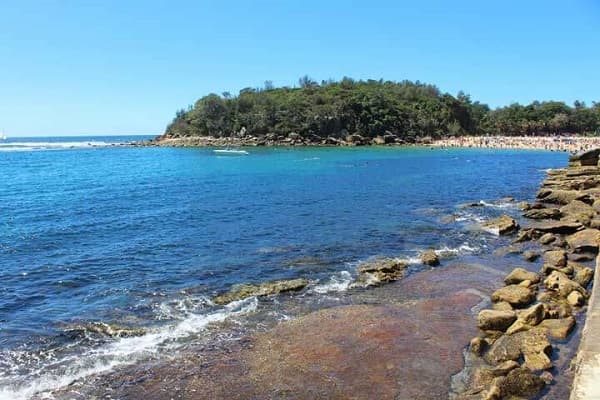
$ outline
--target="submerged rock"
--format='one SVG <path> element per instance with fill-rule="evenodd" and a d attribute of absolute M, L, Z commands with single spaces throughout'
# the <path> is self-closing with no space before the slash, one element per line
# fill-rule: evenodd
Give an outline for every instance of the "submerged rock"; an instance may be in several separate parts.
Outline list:
<path fill-rule="evenodd" d="M 526 397 L 533 396 L 540 392 L 545 386 L 545 381 L 538 376 L 523 368 L 517 368 L 509 372 L 504 380 L 502 380 L 499 386 L 502 398 L 507 398 L 510 396 L 519 396 Z"/>
<path fill-rule="evenodd" d="M 514 219 L 506 215 L 500 217 L 486 222 L 482 224 L 485 229 L 495 234 L 502 235 L 507 235 L 515 232 L 519 229 L 519 225 Z"/>
<path fill-rule="evenodd" d="M 221 305 L 254 296 L 261 296 L 272 295 L 292 291 L 299 291 L 306 287 L 310 282 L 306 279 L 299 278 L 297 279 L 276 281 L 257 284 L 244 284 L 234 285 L 230 291 L 224 294 L 218 296 L 213 299 L 213 303 Z"/>
<path fill-rule="evenodd" d="M 145 329 L 129 327 L 116 324 L 112 324 L 101 322 L 93 322 L 82 325 L 77 325 L 66 328 L 65 333 L 83 335 L 91 333 L 114 338 L 120 338 L 137 336 L 141 336 L 146 333 Z"/>
<path fill-rule="evenodd" d="M 532 262 L 538 259 L 540 255 L 539 253 L 532 251 L 528 250 L 523 253 L 523 258 L 527 261 Z"/>

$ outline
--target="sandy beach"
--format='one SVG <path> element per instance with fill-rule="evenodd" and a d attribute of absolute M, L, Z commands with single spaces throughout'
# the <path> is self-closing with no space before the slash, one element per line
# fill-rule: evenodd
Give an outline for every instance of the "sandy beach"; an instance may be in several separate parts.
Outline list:
<path fill-rule="evenodd" d="M 495 149 L 534 149 L 556 151 L 561 151 L 575 153 L 600 147 L 600 137 L 566 136 L 462 136 L 460 137 L 450 138 L 437 140 L 433 142 L 432 146 L 445 148 L 446 147 L 488 148 Z"/>

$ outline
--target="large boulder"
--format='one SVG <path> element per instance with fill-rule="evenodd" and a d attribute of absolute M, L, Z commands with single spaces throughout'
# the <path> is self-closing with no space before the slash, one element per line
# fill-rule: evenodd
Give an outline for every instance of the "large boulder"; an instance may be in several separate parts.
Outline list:
<path fill-rule="evenodd" d="M 544 202 L 548 203 L 561 204 L 567 204 L 574 200 L 581 200 L 589 203 L 593 201 L 589 194 L 576 190 L 572 190 L 552 189 L 542 188 L 537 194 L 537 198 Z"/>
<path fill-rule="evenodd" d="M 504 301 L 511 304 L 512 306 L 521 307 L 525 306 L 529 304 L 534 300 L 535 296 L 532 290 L 518 285 L 508 285 L 497 290 L 492 294 L 491 298 L 493 302 L 497 302 Z"/>
<path fill-rule="evenodd" d="M 357 281 L 357 286 L 373 286 L 401 279 L 404 275 L 407 265 L 405 261 L 389 258 L 382 258 L 364 262 L 357 267 L 357 271 L 359 275 Z"/>
<path fill-rule="evenodd" d="M 213 302 L 220 305 L 227 304 L 239 300 L 254 296 L 262 296 L 278 294 L 283 292 L 298 291 L 306 287 L 310 282 L 306 279 L 299 278 L 297 279 L 275 281 L 257 284 L 252 284 L 250 283 L 234 285 L 230 291 L 214 298 Z"/>
<path fill-rule="evenodd" d="M 569 158 L 569 164 L 572 166 L 597 166 L 600 154 L 600 149 L 592 149 L 572 155 Z"/>
<path fill-rule="evenodd" d="M 552 363 L 548 364 L 549 360 L 548 356 L 552 354 L 552 347 L 547 337 L 546 331 L 536 327 L 529 330 L 515 333 L 510 335 L 503 335 L 491 345 L 484 357 L 487 362 L 493 365 L 497 365 L 508 360 L 518 360 L 523 356 L 526 360 L 525 366 L 527 367 L 527 358 L 531 360 L 530 368 L 537 371 L 541 361 L 547 367 L 542 369 L 550 368 Z M 535 366 L 533 364 L 535 359 Z"/>
<path fill-rule="evenodd" d="M 516 313 L 513 311 L 487 310 L 481 310 L 478 315 L 478 327 L 483 330 L 487 330 L 504 331 L 517 319 Z"/>
<path fill-rule="evenodd" d="M 506 329 L 506 333 L 510 335 L 519 332 L 523 331 L 528 330 L 540 323 L 544 319 L 545 313 L 545 309 L 543 304 L 539 303 L 525 310 L 519 311 L 517 314 L 518 318 L 511 326 Z"/>
<path fill-rule="evenodd" d="M 568 244 L 571 249 L 576 252 L 587 252 L 585 251 L 597 252 L 600 242 L 600 231 L 595 229 L 585 229 L 571 235 L 566 238 Z"/>
<path fill-rule="evenodd" d="M 500 217 L 483 223 L 483 228 L 488 231 L 497 235 L 507 235 L 515 232 L 519 229 L 519 225 L 514 219 L 506 215 Z"/>
<path fill-rule="evenodd" d="M 531 281 L 533 283 L 537 283 L 540 281 L 540 277 L 538 273 L 531 272 L 519 267 L 517 267 L 506 276 L 503 282 L 508 285 L 517 284 L 527 280 Z"/>

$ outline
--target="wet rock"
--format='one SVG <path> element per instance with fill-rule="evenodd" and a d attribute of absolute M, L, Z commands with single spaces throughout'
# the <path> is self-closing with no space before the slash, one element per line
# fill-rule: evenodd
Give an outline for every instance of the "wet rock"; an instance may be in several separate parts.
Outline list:
<path fill-rule="evenodd" d="M 472 339 L 471 340 L 469 346 L 470 351 L 474 354 L 480 356 L 486 348 L 487 344 L 481 337 L 476 337 Z"/>
<path fill-rule="evenodd" d="M 556 237 L 551 233 L 546 233 L 539 238 L 539 242 L 544 245 L 547 245 L 555 241 Z"/>
<path fill-rule="evenodd" d="M 423 252 L 420 257 L 421 261 L 424 265 L 434 266 L 438 266 L 440 264 L 439 257 L 434 250 L 430 250 Z"/>
<path fill-rule="evenodd" d="M 562 214 L 560 210 L 556 208 L 542 208 L 540 209 L 532 209 L 525 212 L 523 216 L 530 219 L 555 219 L 557 220 L 561 218 Z"/>
<path fill-rule="evenodd" d="M 542 234 L 546 233 L 567 234 L 573 233 L 583 228 L 583 225 L 577 222 L 559 221 L 551 221 L 535 224 L 532 228 L 533 230 Z"/>
<path fill-rule="evenodd" d="M 507 235 L 515 232 L 519 229 L 519 225 L 514 219 L 506 215 L 500 217 L 486 222 L 481 225 L 488 231 L 498 235 Z"/>
<path fill-rule="evenodd" d="M 517 314 L 518 317 L 515 321 L 511 326 L 507 328 L 506 333 L 509 335 L 519 332 L 523 331 L 528 330 L 540 323 L 544 319 L 545 313 L 544 306 L 540 303 L 539 303 L 525 310 L 519 311 Z"/>
<path fill-rule="evenodd" d="M 478 315 L 478 327 L 483 330 L 490 330 L 505 331 L 517 318 L 516 313 L 513 311 L 487 310 L 481 310 Z"/>
<path fill-rule="evenodd" d="M 524 360 L 523 367 L 533 372 L 538 371 L 543 371 L 552 368 L 553 364 L 549 357 L 543 352 L 538 352 L 534 353 L 528 353 L 524 354 Z"/>
<path fill-rule="evenodd" d="M 569 260 L 576 261 L 590 261 L 595 259 L 596 257 L 594 254 L 590 253 L 569 253 L 568 256 Z"/>
<path fill-rule="evenodd" d="M 540 255 L 539 253 L 532 251 L 528 250 L 523 253 L 523 258 L 527 261 L 532 262 L 538 259 Z"/>
<path fill-rule="evenodd" d="M 407 263 L 397 259 L 384 258 L 366 262 L 358 266 L 357 269 L 359 276 L 357 280 L 358 285 L 363 286 L 369 286 L 378 285 L 400 279 L 404 276 L 405 271 L 407 267 Z"/>
<path fill-rule="evenodd" d="M 552 351 L 552 347 L 544 331 L 537 328 L 516 333 L 511 335 L 504 335 L 494 342 L 484 357 L 488 363 L 496 365 L 509 360 L 517 361 L 523 356 L 529 355 L 533 359 L 532 354 L 543 353 L 549 356 Z"/>
<path fill-rule="evenodd" d="M 560 340 L 566 339 L 575 326 L 576 320 L 571 316 L 565 318 L 551 319 L 546 319 L 541 322 L 538 326 L 538 328 L 546 330 L 546 331 L 552 338 Z"/>
<path fill-rule="evenodd" d="M 538 283 L 540 280 L 540 276 L 536 273 L 528 271 L 522 268 L 518 267 L 512 271 L 505 277 L 504 282 L 506 285 L 518 284 L 523 281 L 528 280 L 534 283 Z"/>
<path fill-rule="evenodd" d="M 533 229 L 523 229 L 518 232 L 517 237 L 514 241 L 514 243 L 522 243 L 526 241 L 530 241 L 530 240 L 534 239 L 535 233 Z"/>
<path fill-rule="evenodd" d="M 82 325 L 78 325 L 67 327 L 65 330 L 66 333 L 72 335 L 84 335 L 89 333 L 114 338 L 119 338 L 141 336 L 146 333 L 145 329 L 124 326 L 116 324 L 112 324 L 101 322 L 92 322 Z"/>
<path fill-rule="evenodd" d="M 231 302 L 254 296 L 262 296 L 278 294 L 280 293 L 294 291 L 299 291 L 306 287 L 310 282 L 306 279 L 299 278 L 297 279 L 276 281 L 257 284 L 242 284 L 234 285 L 230 291 L 214 298 L 213 302 L 220 305 L 227 304 Z"/>
<path fill-rule="evenodd" d="M 580 285 L 576 282 L 572 280 L 565 274 L 559 271 L 553 271 L 544 281 L 544 286 L 550 291 L 554 291 L 560 296 L 566 298 L 571 292 L 576 291 L 585 296 L 587 296 L 587 291 Z"/>
<path fill-rule="evenodd" d="M 553 375 L 549 371 L 545 371 L 539 375 L 540 377 L 546 384 L 547 385 L 551 384 L 553 381 Z"/>
<path fill-rule="evenodd" d="M 593 229 L 585 229 L 567 237 L 567 242 L 570 248 L 575 252 L 583 252 L 590 251 L 596 253 L 598 252 L 598 248 L 600 241 L 600 231 Z"/>
<path fill-rule="evenodd" d="M 524 280 L 517 284 L 520 286 L 527 288 L 528 288 L 535 284 L 530 280 Z"/>
<path fill-rule="evenodd" d="M 492 295 L 491 298 L 493 302 L 505 301 L 511 304 L 512 306 L 521 307 L 525 306 L 532 302 L 535 297 L 533 292 L 531 289 L 522 287 L 517 285 L 509 285 L 495 291 Z"/>
<path fill-rule="evenodd" d="M 545 265 L 547 265 L 558 268 L 563 267 L 567 265 L 567 255 L 566 251 L 562 250 L 552 250 L 550 251 L 546 251 L 543 256 L 543 260 Z"/>

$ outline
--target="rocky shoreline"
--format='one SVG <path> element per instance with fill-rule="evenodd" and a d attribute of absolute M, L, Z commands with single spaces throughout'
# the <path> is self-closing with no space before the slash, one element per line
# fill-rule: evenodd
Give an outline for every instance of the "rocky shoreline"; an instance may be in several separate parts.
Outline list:
<path fill-rule="evenodd" d="M 275 313 L 281 300 L 303 310 L 289 320 L 260 323 L 264 329 L 243 333 L 236 339 L 189 349 L 178 357 L 128 367 L 75 384 L 55 394 L 57 398 L 83 398 L 112 396 L 131 399 L 302 398 L 347 398 L 482 399 L 537 398 L 560 385 L 563 392 L 550 398 L 562 398 L 569 385 L 562 376 L 572 356 L 564 343 L 576 341 L 594 271 L 589 265 L 597 255 L 600 230 L 600 171 L 597 166 L 600 150 L 572 158 L 568 168 L 550 171 L 533 204 L 512 202 L 532 222 L 522 226 L 508 215 L 482 223 L 482 228 L 490 233 L 514 239 L 511 251 L 522 255 L 521 265 L 504 273 L 484 265 L 458 263 L 443 259 L 443 268 L 426 268 L 410 275 L 408 260 L 375 257 L 356 266 L 356 278 L 348 285 L 350 296 L 325 303 L 318 299 L 319 308 L 306 310 L 303 299 L 315 283 L 304 278 L 237 285 L 211 299 L 216 305 L 226 305 L 254 297 L 266 303 L 272 301 Z M 420 254 L 419 264 L 435 267 L 440 264 L 440 253 L 428 249 Z M 91 327 L 109 333 L 117 330 L 103 325 Z M 483 203 L 471 203 L 464 207 L 480 207 Z M 476 323 L 472 318 L 477 309 Z"/>
<path fill-rule="evenodd" d="M 543 261 L 542 270 L 535 272 L 519 267 L 512 270 L 504 279 L 504 286 L 497 289 L 491 296 L 492 307 L 478 312 L 477 323 L 480 333 L 470 341 L 467 358 L 468 370 L 464 379 L 465 388 L 454 397 L 463 400 L 480 399 L 491 400 L 513 398 L 535 398 L 546 386 L 551 384 L 558 372 L 553 362 L 553 353 L 557 342 L 566 340 L 574 329 L 577 317 L 584 312 L 590 294 L 588 290 L 595 271 L 581 263 L 596 259 L 600 240 L 600 172 L 598 166 L 599 149 L 571 157 L 568 168 L 550 171 L 537 196 L 538 202 L 524 205 L 524 216 L 534 221 L 529 226 L 521 228 L 507 216 L 487 224 L 496 227 L 501 234 L 516 234 L 515 244 L 537 241 L 535 251 L 530 249 L 523 257 L 528 261 L 534 261 L 540 254 Z"/>
<path fill-rule="evenodd" d="M 600 139 L 592 137 L 572 136 L 499 136 L 488 137 L 478 136 L 465 136 L 441 139 L 418 138 L 413 141 L 406 141 L 396 135 L 391 134 L 368 138 L 356 134 L 347 136 L 343 138 L 331 137 L 324 138 L 319 136 L 302 137 L 294 132 L 284 136 L 268 134 L 262 137 L 250 136 L 224 137 L 199 136 L 189 137 L 173 137 L 165 134 L 154 139 L 136 143 L 136 146 L 150 147 L 154 146 L 161 147 L 258 147 L 262 146 L 277 147 L 304 146 L 384 146 L 429 146 L 435 148 L 478 148 L 544 150 L 576 153 L 600 147 Z"/>

